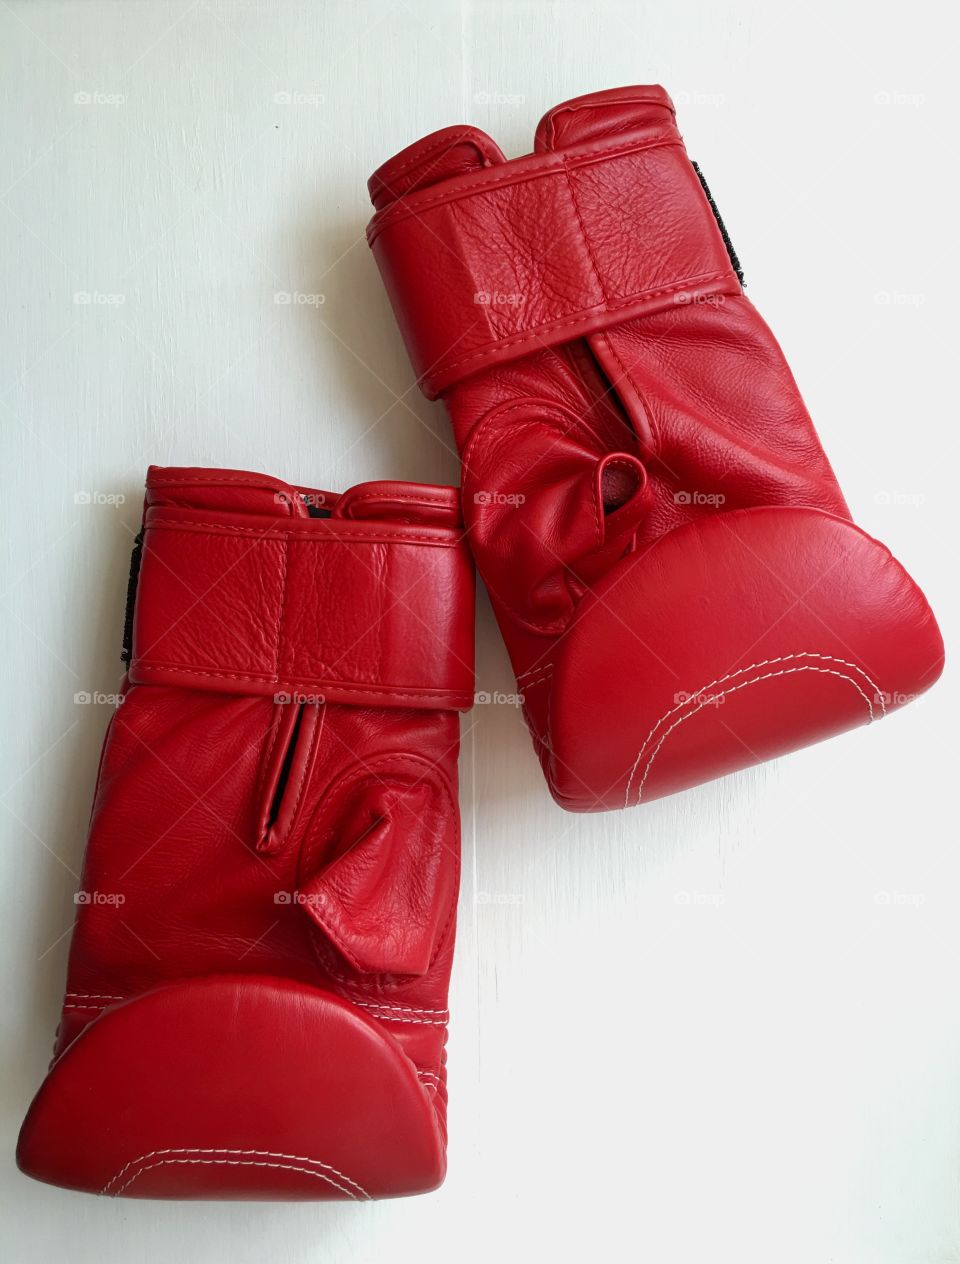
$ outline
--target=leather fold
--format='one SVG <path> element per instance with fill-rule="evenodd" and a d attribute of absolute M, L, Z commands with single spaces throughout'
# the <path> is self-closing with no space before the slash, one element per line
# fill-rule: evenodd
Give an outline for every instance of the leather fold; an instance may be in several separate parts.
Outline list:
<path fill-rule="evenodd" d="M 319 931 L 353 969 L 365 974 L 420 976 L 427 974 L 453 927 L 452 917 L 438 924 L 434 910 L 455 907 L 459 868 L 448 865 L 449 853 L 444 827 L 452 805 L 452 792 L 428 763 L 410 753 L 374 760 L 355 767 L 328 793 L 308 834 L 301 854 L 300 905 Z"/>

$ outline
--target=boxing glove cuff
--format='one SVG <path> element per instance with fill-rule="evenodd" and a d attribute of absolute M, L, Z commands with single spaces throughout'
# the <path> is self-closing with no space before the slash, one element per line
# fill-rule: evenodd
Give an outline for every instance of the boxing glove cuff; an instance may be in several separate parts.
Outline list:
<path fill-rule="evenodd" d="M 431 399 L 471 374 L 680 303 L 701 301 L 708 295 L 740 292 L 739 281 L 713 211 L 672 119 L 672 105 L 662 89 L 646 89 L 644 100 L 670 117 L 659 126 L 641 125 L 597 143 L 594 139 L 460 175 L 386 205 L 371 221 L 367 233 L 422 389 Z M 463 131 L 452 127 L 426 138 L 391 160 L 370 180 L 372 193 L 394 187 L 405 172 L 428 169 L 439 151 L 463 140 Z M 427 293 L 417 279 L 431 277 Z M 655 240 L 655 251 L 637 247 Z"/>

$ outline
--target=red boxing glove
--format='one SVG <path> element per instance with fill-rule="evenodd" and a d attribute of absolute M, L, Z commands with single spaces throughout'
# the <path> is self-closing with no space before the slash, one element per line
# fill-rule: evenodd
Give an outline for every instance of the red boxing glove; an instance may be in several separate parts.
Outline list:
<path fill-rule="evenodd" d="M 138 578 L 131 576 L 132 651 L 122 705 L 112 720 L 103 751 L 54 1061 L 20 1132 L 18 1165 L 32 1177 L 70 1188 L 133 1198 L 363 1199 L 426 1192 L 444 1179 L 447 997 L 459 876 L 458 713 L 473 703 L 473 576 L 455 489 L 393 482 L 367 483 L 339 496 L 297 489 L 270 477 L 238 471 L 150 468 Z"/>
<path fill-rule="evenodd" d="M 448 406 L 462 458 L 464 519 L 525 699 L 525 712 L 552 794 L 574 811 L 617 808 L 655 799 L 879 718 L 932 684 L 942 668 L 942 640 L 924 596 L 886 549 L 854 525 L 780 348 L 741 289 L 738 263 L 699 172 L 687 158 L 667 93 L 654 85 L 593 94 L 556 107 L 540 122 L 533 155 L 507 162 L 492 139 L 472 127 L 451 128 L 427 137 L 383 165 L 369 181 L 376 212 L 367 233 L 423 390 Z"/>

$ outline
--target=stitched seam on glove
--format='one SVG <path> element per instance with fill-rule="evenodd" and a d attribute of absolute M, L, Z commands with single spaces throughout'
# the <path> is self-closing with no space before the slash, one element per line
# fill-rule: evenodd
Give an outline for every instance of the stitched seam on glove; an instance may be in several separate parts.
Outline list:
<path fill-rule="evenodd" d="M 273 1167 L 308 1173 L 326 1181 L 354 1200 L 358 1194 L 346 1189 L 329 1176 L 311 1169 L 293 1166 L 290 1162 L 273 1162 L 259 1161 L 268 1159 L 293 1160 L 298 1164 L 311 1163 L 334 1173 L 366 1199 L 372 1197 L 364 1188 L 333 1166 L 307 1156 L 299 1156 L 253 1149 L 246 1150 L 193 1147 L 156 1149 L 127 1163 L 101 1190 L 101 1194 L 119 1195 L 146 1171 L 169 1164 L 192 1164 Z M 242 1158 L 203 1159 L 199 1158 L 162 1158 L 159 1162 L 147 1164 L 146 1160 L 159 1156 L 175 1155 L 206 1155 L 259 1156 L 258 1160 Z M 111 1188 L 132 1166 L 140 1165 L 128 1181 L 115 1192 Z"/>
<path fill-rule="evenodd" d="M 866 702 L 869 715 L 868 724 L 874 721 L 873 707 L 868 697 L 852 677 L 830 669 L 811 666 L 800 666 L 752 677 L 714 696 L 718 698 L 727 696 L 745 687 L 765 680 L 808 671 L 835 676 L 848 681 Z M 700 696 L 715 685 L 755 668 L 796 658 L 811 657 L 842 664 L 860 672 L 874 690 L 884 716 L 886 709 L 881 690 L 863 669 L 854 664 L 825 655 L 801 652 L 757 663 L 721 678 L 692 693 L 690 699 Z M 651 756 L 638 789 L 636 805 L 640 804 L 645 783 L 658 753 L 669 735 L 680 723 L 703 710 L 707 703 L 703 702 L 677 720 L 663 736 Z M 654 725 L 641 747 L 634 764 L 628 782 L 624 807 L 630 806 L 630 794 L 633 780 L 643 754 L 653 734 L 663 721 L 689 703 L 682 702 L 663 715 Z"/>

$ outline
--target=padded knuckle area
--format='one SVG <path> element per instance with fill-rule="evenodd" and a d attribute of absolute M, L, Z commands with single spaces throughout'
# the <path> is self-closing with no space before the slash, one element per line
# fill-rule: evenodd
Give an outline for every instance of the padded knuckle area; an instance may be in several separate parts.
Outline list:
<path fill-rule="evenodd" d="M 21 1130 L 17 1163 L 28 1175 L 69 1188 L 123 1197 L 238 1199 L 359 1199 L 429 1191 L 443 1179 L 444 1146 L 431 1097 L 397 1042 L 367 1013 L 332 994 L 288 979 L 254 975 L 222 975 L 183 980 L 106 1008 L 57 1059 L 33 1104 Z"/>
<path fill-rule="evenodd" d="M 549 730 L 542 758 L 555 796 L 565 806 L 586 810 L 630 806 L 701 783 L 885 716 L 934 683 L 942 662 L 942 641 L 924 597 L 887 550 L 849 522 L 818 511 L 768 508 L 717 515 L 669 533 L 647 551 L 624 559 L 582 603 L 570 631 L 559 645 L 550 679 Z"/>

